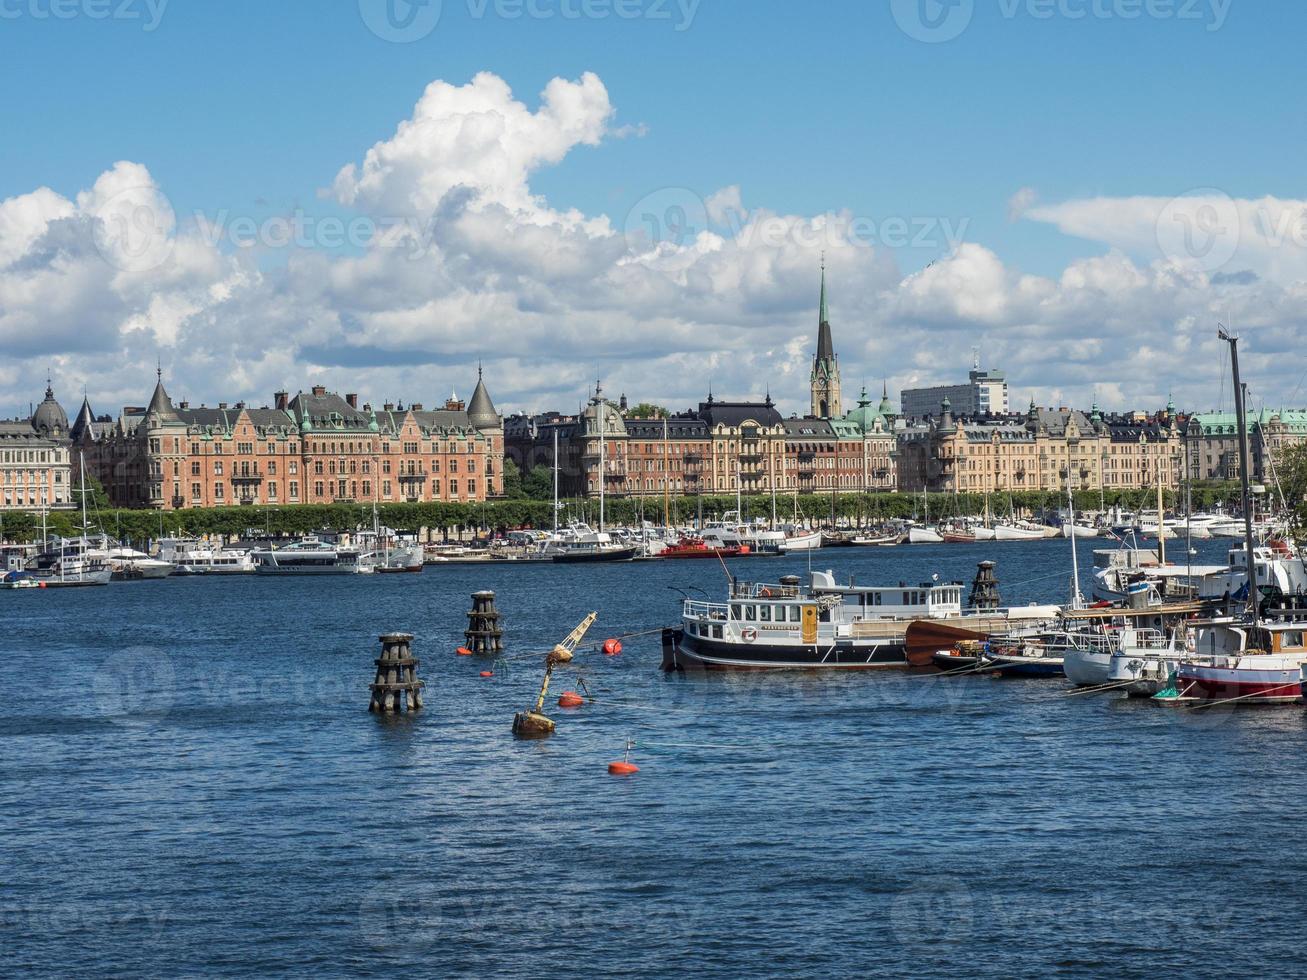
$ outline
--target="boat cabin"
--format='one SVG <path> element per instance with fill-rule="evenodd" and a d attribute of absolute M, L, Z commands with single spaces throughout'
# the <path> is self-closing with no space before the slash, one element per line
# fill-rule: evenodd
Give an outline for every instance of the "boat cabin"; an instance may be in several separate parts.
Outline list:
<path fill-rule="evenodd" d="M 811 575 L 811 593 L 815 596 L 837 596 L 851 616 L 866 619 L 895 618 L 937 618 L 962 615 L 963 582 L 940 583 L 932 581 L 913 586 L 901 581 L 897 586 L 884 587 L 858 586 L 851 579 L 848 585 L 837 585 L 831 571 L 813 571 Z"/>

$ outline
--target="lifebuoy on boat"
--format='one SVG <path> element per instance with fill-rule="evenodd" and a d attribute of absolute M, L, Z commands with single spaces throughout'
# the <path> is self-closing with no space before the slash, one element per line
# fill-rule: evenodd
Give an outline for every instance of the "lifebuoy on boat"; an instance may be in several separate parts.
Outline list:
<path fill-rule="evenodd" d="M 772 597 L 772 593 L 770 589 L 766 587 L 764 587 L 759 590 L 759 596 L 761 597 L 768 598 Z"/>
<path fill-rule="evenodd" d="M 756 629 L 750 627 L 742 630 L 740 635 L 742 640 L 746 642 L 751 643 L 755 641 L 757 637 L 757 633 Z"/>

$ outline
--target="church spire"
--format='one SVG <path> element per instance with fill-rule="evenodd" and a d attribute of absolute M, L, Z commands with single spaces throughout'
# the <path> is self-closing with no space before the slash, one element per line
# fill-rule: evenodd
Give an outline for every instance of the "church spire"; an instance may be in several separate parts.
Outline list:
<path fill-rule="evenodd" d="M 829 317 L 825 273 L 824 252 L 822 258 L 819 309 L 819 328 L 816 353 L 814 358 L 811 379 L 811 415 L 818 418 L 830 418 L 842 416 L 838 362 L 834 350 Z"/>

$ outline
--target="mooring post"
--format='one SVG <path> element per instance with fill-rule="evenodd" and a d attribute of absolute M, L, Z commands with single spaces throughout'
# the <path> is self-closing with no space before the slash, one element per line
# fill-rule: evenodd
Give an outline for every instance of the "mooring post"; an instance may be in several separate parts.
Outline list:
<path fill-rule="evenodd" d="M 382 654 L 375 662 L 377 670 L 374 683 L 370 685 L 371 693 L 369 712 L 395 714 L 405 710 L 416 711 L 423 707 L 421 692 L 424 684 L 417 676 L 417 668 L 420 661 L 413 657 L 411 651 L 412 635 L 404 633 L 390 633 L 379 636 L 382 647 Z"/>

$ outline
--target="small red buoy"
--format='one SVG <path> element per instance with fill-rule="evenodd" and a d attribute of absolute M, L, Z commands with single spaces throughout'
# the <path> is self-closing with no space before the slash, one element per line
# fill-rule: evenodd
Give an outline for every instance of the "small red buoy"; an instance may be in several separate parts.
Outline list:
<path fill-rule="evenodd" d="M 639 768 L 634 764 L 623 761 L 613 761 L 608 764 L 608 774 L 618 776 L 631 775 L 639 772 Z"/>
<path fill-rule="evenodd" d="M 577 693 L 573 691 L 566 691 L 558 698 L 558 706 L 562 708 L 574 708 L 581 707 L 584 703 L 584 699 Z"/>
<path fill-rule="evenodd" d="M 604 655 L 609 656 L 616 656 L 622 652 L 622 646 L 619 640 L 615 638 L 611 638 L 604 641 L 602 648 Z"/>
<path fill-rule="evenodd" d="M 472 651 L 465 647 L 460 647 L 456 649 L 456 654 L 459 656 L 472 656 Z"/>
<path fill-rule="evenodd" d="M 480 671 L 480 677 L 485 678 L 490 678 L 494 676 L 492 671 Z"/>
<path fill-rule="evenodd" d="M 39 584 L 39 588 L 44 589 L 48 586 L 46 582 L 40 582 Z"/>

